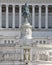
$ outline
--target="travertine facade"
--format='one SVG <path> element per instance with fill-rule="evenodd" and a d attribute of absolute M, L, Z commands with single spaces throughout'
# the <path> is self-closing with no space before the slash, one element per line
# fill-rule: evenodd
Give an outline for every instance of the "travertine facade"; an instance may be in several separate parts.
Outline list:
<path fill-rule="evenodd" d="M 52 65 L 52 0 L 0 0 L 0 65 L 24 65 L 22 64 L 27 65 L 25 64 L 30 65 Z M 23 5 L 26 3 L 26 1 L 29 6 L 30 11 L 30 15 L 31 15 L 28 20 L 26 19 L 25 21 L 22 15 L 23 9 Z"/>

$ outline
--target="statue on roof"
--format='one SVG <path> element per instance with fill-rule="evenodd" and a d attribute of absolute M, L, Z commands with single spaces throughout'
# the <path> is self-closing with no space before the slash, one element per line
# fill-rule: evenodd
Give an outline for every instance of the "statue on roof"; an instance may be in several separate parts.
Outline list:
<path fill-rule="evenodd" d="M 24 18 L 28 18 L 30 16 L 29 7 L 26 2 L 24 6 L 23 7 L 23 11 L 22 9 L 23 13 L 24 14 L 22 14 Z"/>

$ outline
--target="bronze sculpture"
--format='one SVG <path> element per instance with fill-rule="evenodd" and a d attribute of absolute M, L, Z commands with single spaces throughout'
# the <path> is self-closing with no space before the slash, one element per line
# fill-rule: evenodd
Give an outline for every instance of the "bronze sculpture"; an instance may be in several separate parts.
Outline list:
<path fill-rule="evenodd" d="M 30 16 L 29 7 L 26 2 L 25 5 L 23 7 L 23 14 L 22 14 L 24 18 L 28 18 Z"/>

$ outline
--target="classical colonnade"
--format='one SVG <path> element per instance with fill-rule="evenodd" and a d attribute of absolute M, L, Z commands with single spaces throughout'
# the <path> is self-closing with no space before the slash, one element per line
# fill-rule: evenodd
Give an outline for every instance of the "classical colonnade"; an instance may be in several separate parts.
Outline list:
<path fill-rule="evenodd" d="M 45 5 L 45 27 L 47 30 L 48 26 L 48 5 Z M 37 5 L 32 5 L 32 26 L 35 27 L 35 6 Z M 18 5 L 19 7 L 19 27 L 21 27 L 22 23 L 22 5 Z M 15 5 L 11 5 L 13 6 L 13 11 L 12 9 L 13 16 L 12 14 L 13 18 L 12 21 L 13 19 L 12 24 L 12 28 L 15 28 Z M 39 7 L 39 19 L 38 17 L 39 21 L 38 19 L 39 25 L 40 30 L 41 28 L 41 6 L 43 5 L 38 5 Z M 8 28 L 8 22 L 9 24 L 8 17 L 8 12 L 9 14 L 8 10 L 8 6 L 10 5 L 6 5 L 6 28 Z M 1 25 L 2 23 L 2 5 L 4 4 L 0 5 L 0 28 L 3 26 Z"/>

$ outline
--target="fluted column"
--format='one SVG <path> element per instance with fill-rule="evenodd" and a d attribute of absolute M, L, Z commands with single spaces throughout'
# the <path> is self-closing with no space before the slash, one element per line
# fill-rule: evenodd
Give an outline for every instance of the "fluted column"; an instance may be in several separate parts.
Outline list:
<path fill-rule="evenodd" d="M 19 27 L 21 27 L 22 19 L 22 5 L 19 5 Z"/>
<path fill-rule="evenodd" d="M 0 4 L 0 29 L 2 26 L 2 8 Z"/>
<path fill-rule="evenodd" d="M 36 6 L 32 5 L 32 26 L 34 29 L 35 25 L 35 7 Z"/>
<path fill-rule="evenodd" d="M 47 30 L 48 27 L 48 5 L 46 5 L 46 9 L 45 16 L 45 24 Z"/>
<path fill-rule="evenodd" d="M 41 5 L 39 5 L 39 30 L 41 27 Z"/>
<path fill-rule="evenodd" d="M 8 28 L 8 5 L 6 5 L 6 28 Z"/>
<path fill-rule="evenodd" d="M 13 22 L 12 25 L 13 23 L 12 27 L 15 28 L 15 5 L 13 5 Z"/>

